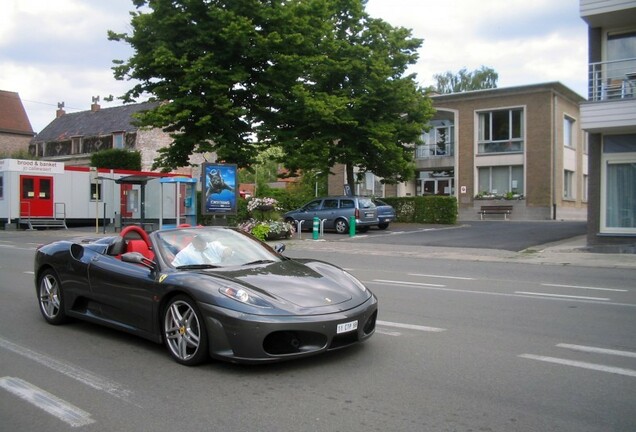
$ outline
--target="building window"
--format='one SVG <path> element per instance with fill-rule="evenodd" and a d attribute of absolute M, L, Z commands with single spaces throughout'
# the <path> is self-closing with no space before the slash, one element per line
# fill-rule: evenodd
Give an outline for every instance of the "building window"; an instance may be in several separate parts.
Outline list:
<path fill-rule="evenodd" d="M 71 154 L 80 154 L 83 152 L 82 145 L 82 137 L 72 137 L 71 142 L 72 140 L 72 145 Z"/>
<path fill-rule="evenodd" d="M 123 149 L 124 147 L 124 134 L 123 132 L 113 133 L 113 148 L 116 149 Z"/>
<path fill-rule="evenodd" d="M 102 184 L 99 182 L 92 182 L 91 185 L 90 196 L 90 200 L 93 201 L 100 201 L 102 198 Z"/>
<path fill-rule="evenodd" d="M 482 167 L 478 168 L 478 192 L 481 194 L 504 195 L 509 194 L 524 194 L 524 179 L 523 166 L 519 165 L 517 166 L 500 166 Z"/>
<path fill-rule="evenodd" d="M 523 152 L 523 138 L 524 134 L 523 113 L 523 109 L 509 109 L 478 113 L 478 154 L 498 153 Z"/>
<path fill-rule="evenodd" d="M 454 126 L 448 121 L 438 122 L 432 122 L 432 127 L 429 131 L 422 134 L 423 145 L 418 146 L 417 151 L 416 158 L 427 158 L 445 156 L 454 156 Z"/>
<path fill-rule="evenodd" d="M 601 233 L 636 234 L 636 135 L 615 135 L 604 137 L 601 173 Z"/>
<path fill-rule="evenodd" d="M 575 143 L 574 134 L 574 124 L 575 120 L 569 116 L 565 116 L 563 123 L 563 141 L 565 147 L 574 148 L 576 147 Z"/>
<path fill-rule="evenodd" d="M 563 189 L 563 199 L 574 199 L 573 185 L 574 183 L 574 171 L 564 170 Z"/>

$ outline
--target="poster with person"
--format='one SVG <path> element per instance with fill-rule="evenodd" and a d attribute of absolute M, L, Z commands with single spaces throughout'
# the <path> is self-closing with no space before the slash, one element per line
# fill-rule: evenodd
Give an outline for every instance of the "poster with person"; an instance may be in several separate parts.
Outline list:
<path fill-rule="evenodd" d="M 208 215 L 232 215 L 237 213 L 238 185 L 238 178 L 237 165 L 231 164 L 203 163 L 201 177 L 202 190 L 202 213 Z"/>

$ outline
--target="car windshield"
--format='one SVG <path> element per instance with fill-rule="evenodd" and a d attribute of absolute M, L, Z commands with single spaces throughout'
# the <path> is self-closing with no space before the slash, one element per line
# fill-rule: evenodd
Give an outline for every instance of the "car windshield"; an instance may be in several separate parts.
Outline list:
<path fill-rule="evenodd" d="M 197 227 L 193 228 L 162 230 L 154 233 L 155 242 L 159 253 L 166 262 L 173 267 L 182 269 L 205 268 L 214 268 L 230 266 L 253 265 L 280 261 L 283 259 L 274 250 L 264 245 L 245 233 L 231 228 L 213 227 Z"/>

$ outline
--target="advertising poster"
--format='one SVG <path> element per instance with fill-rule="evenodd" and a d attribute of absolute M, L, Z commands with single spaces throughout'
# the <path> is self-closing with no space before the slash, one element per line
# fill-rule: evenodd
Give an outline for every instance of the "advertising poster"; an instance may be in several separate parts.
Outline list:
<path fill-rule="evenodd" d="M 238 183 L 238 178 L 237 165 L 227 164 L 222 164 L 204 163 L 202 166 L 202 213 L 208 215 L 232 215 L 237 213 Z"/>

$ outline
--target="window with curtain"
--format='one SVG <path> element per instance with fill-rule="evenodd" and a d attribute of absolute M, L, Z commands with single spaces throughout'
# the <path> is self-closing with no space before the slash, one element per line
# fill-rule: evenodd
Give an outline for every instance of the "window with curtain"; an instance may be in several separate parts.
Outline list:
<path fill-rule="evenodd" d="M 636 135 L 615 135 L 604 137 L 603 150 L 602 195 L 601 201 L 603 216 L 601 231 L 615 233 L 636 233 Z"/>
<path fill-rule="evenodd" d="M 524 194 L 523 166 L 502 166 L 480 167 L 478 170 L 478 189 L 479 193 L 485 193 L 497 195 L 504 195 L 508 193 L 519 194 Z"/>
<path fill-rule="evenodd" d="M 568 170 L 564 170 L 563 189 L 563 198 L 568 199 L 573 199 L 574 197 L 573 187 L 574 181 L 574 172 Z"/>

